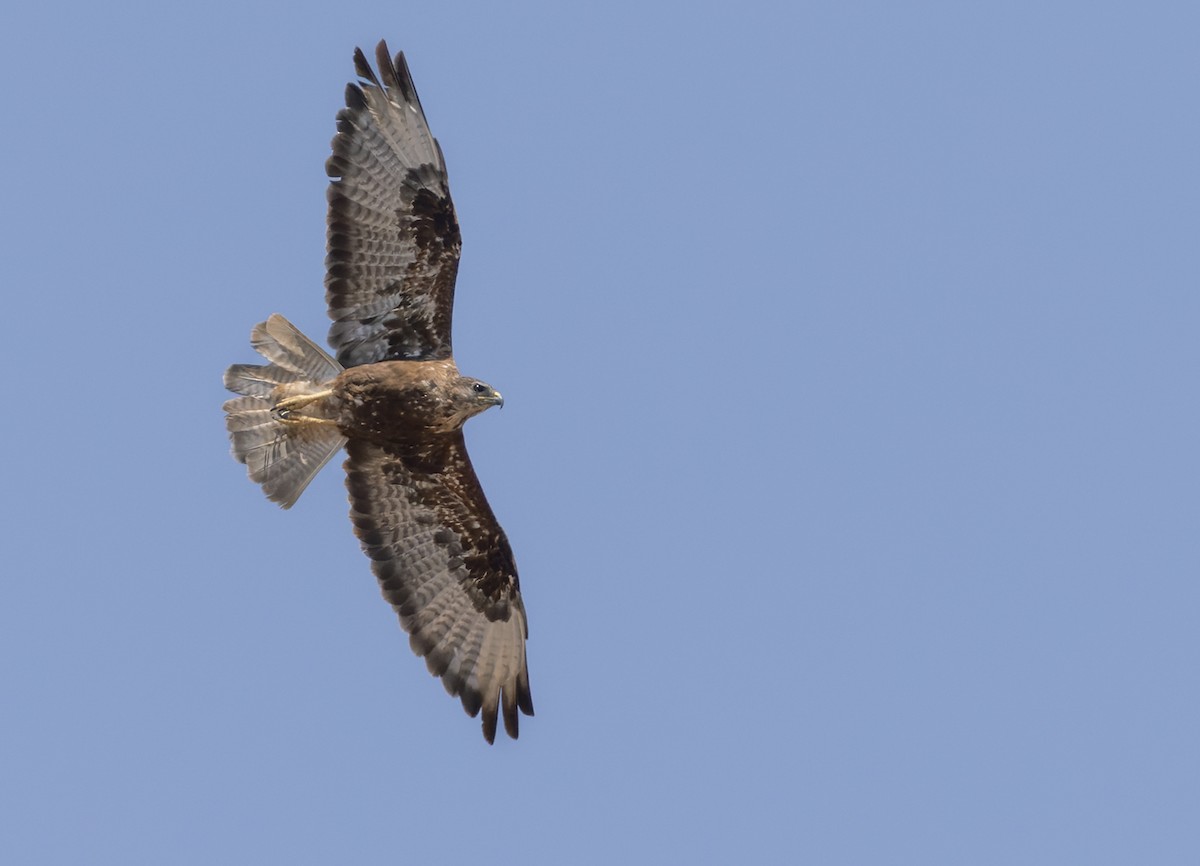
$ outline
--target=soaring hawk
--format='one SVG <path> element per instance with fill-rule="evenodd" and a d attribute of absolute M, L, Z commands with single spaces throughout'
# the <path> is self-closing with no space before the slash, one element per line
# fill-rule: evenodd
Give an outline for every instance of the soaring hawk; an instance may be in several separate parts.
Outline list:
<path fill-rule="evenodd" d="M 225 387 L 240 395 L 223 404 L 234 456 L 273 501 L 290 508 L 317 472 L 344 445 L 352 523 L 387 601 L 394 607 L 416 653 L 472 717 L 481 713 L 484 737 L 493 743 L 500 710 L 509 736 L 518 737 L 518 711 L 533 715 L 525 652 L 527 623 L 511 548 L 484 495 L 466 451 L 462 427 L 468 418 L 504 401 L 495 388 L 459 373 L 451 351 L 452 303 L 461 242 L 441 149 L 431 134 L 403 54 L 392 57 L 383 41 L 376 51 L 378 76 L 359 49 L 354 58 L 359 82 L 348 84 L 329 161 L 326 299 L 333 324 L 328 335 L 336 361 L 277 313 L 252 329 L 251 344 L 269 363 L 232 365 L 224 375 Z"/>

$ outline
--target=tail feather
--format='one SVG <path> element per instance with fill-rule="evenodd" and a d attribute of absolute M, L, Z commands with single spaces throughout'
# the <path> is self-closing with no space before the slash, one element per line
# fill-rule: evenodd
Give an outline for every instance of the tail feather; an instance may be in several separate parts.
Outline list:
<path fill-rule="evenodd" d="M 280 399 L 321 393 L 344 368 L 282 317 L 276 314 L 252 329 L 251 345 L 271 363 L 264 365 L 236 364 L 225 371 L 225 387 L 239 395 L 223 405 L 234 458 L 246 465 L 250 479 L 261 485 L 268 498 L 288 509 L 320 470 L 346 442 L 335 424 L 323 423 L 318 402 L 313 404 L 313 412 L 296 414 L 275 411 Z"/>
<path fill-rule="evenodd" d="M 281 315 L 273 314 L 265 322 L 258 324 L 251 332 L 251 346 L 274 364 L 309 380 L 324 382 L 336 377 L 344 368 L 315 343 L 297 329 Z"/>

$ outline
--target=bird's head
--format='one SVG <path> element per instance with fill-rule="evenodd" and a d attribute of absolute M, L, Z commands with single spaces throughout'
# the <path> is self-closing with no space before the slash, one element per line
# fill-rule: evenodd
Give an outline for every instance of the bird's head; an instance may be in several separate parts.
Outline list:
<path fill-rule="evenodd" d="M 480 413 L 493 406 L 503 406 L 504 401 L 502 396 L 495 388 L 480 380 L 468 377 L 462 377 L 459 383 L 457 404 L 464 420 L 470 417 Z"/>

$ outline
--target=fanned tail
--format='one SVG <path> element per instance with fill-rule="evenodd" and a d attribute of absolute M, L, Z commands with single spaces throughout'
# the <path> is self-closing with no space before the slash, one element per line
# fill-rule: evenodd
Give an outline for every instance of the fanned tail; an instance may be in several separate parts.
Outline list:
<path fill-rule="evenodd" d="M 246 465 L 250 479 L 261 485 L 268 498 L 286 508 L 294 504 L 315 475 L 346 442 L 336 425 L 322 414 L 322 399 L 332 381 L 344 368 L 283 317 L 274 313 L 267 321 L 256 325 L 251 334 L 252 347 L 270 362 L 264 365 L 235 364 L 224 373 L 224 387 L 240 395 L 223 405 L 234 458 Z"/>

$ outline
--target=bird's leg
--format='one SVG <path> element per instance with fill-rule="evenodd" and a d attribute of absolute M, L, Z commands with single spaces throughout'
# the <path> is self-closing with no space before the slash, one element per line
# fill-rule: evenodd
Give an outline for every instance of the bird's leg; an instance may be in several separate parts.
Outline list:
<path fill-rule="evenodd" d="M 277 402 L 272 408 L 271 413 L 276 420 L 288 423 L 311 423 L 334 424 L 335 420 L 296 414 L 303 408 L 332 394 L 332 390 L 326 390 L 313 394 L 303 394 L 285 398 Z"/>

